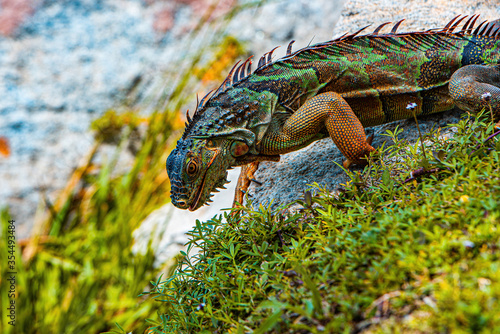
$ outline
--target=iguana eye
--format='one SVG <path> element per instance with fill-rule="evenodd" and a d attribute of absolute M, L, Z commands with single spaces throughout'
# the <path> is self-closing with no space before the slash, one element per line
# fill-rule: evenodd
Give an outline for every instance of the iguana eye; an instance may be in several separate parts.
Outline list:
<path fill-rule="evenodd" d="M 198 170 L 198 165 L 196 161 L 194 160 L 190 160 L 187 165 L 186 167 L 186 171 L 189 176 L 193 176 L 197 174 Z"/>

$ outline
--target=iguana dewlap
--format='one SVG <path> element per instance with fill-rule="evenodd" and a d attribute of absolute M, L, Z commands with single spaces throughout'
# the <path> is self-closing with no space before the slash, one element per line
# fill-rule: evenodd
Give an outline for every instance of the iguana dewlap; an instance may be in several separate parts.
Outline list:
<path fill-rule="evenodd" d="M 188 118 L 186 130 L 167 160 L 167 170 L 170 178 L 172 203 L 179 208 L 196 210 L 209 200 L 212 192 L 224 187 L 228 168 L 235 166 L 248 166 L 253 163 L 252 168 L 244 167 L 238 185 L 246 187 L 257 162 L 267 160 L 278 161 L 279 155 L 302 148 L 319 139 L 330 136 L 347 159 L 343 165 L 363 164 L 368 154 L 374 149 L 366 138 L 364 128 L 403 119 L 449 110 L 456 106 L 468 111 L 477 112 L 489 103 L 496 116 L 500 116 L 500 25 L 496 21 L 477 24 L 478 16 L 453 18 L 443 29 L 406 33 L 396 33 L 400 20 L 388 34 L 378 34 L 383 25 L 370 34 L 358 37 L 359 32 L 330 41 L 310 46 L 292 53 L 290 44 L 286 57 L 271 62 L 272 51 L 261 58 L 257 70 L 250 72 L 251 59 L 232 69 L 225 81 L 213 94 L 202 99 L 192 119 Z"/>

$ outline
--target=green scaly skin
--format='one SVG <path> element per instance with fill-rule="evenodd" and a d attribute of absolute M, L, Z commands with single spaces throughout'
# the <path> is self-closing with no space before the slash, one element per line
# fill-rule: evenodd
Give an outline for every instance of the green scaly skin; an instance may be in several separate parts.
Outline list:
<path fill-rule="evenodd" d="M 299 50 L 271 63 L 269 54 L 259 68 L 250 74 L 248 60 L 230 74 L 218 90 L 200 103 L 177 146 L 167 159 L 167 169 L 171 182 L 171 198 L 174 205 L 183 209 L 196 210 L 208 201 L 213 191 L 225 185 L 228 168 L 265 160 L 279 161 L 279 155 L 302 148 L 319 139 L 330 136 L 347 159 L 344 165 L 365 163 L 364 159 L 373 149 L 366 139 L 363 128 L 408 118 L 450 110 L 456 106 L 474 112 L 482 109 L 487 99 L 496 115 L 500 115 L 500 41 L 497 21 L 475 26 L 477 15 L 469 18 L 459 31 L 453 32 L 457 25 L 467 17 L 453 19 L 444 29 L 424 32 L 396 33 L 398 22 L 391 34 L 378 34 L 378 27 L 373 34 L 362 36 L 354 34 Z"/>

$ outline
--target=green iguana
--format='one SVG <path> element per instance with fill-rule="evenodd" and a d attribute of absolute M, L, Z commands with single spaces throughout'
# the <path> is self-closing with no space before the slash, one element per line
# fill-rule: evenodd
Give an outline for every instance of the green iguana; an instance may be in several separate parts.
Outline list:
<path fill-rule="evenodd" d="M 366 138 L 364 128 L 413 117 L 413 113 L 424 115 L 449 110 L 456 106 L 468 111 L 477 112 L 489 102 L 496 116 L 500 116 L 500 21 L 480 23 L 475 27 L 479 15 L 474 15 L 467 20 L 459 31 L 454 31 L 467 17 L 456 16 L 444 28 L 398 34 L 397 29 L 403 20 L 396 23 L 390 33 L 380 34 L 380 29 L 389 23 L 380 24 L 371 34 L 360 36 L 360 31 L 326 42 L 309 46 L 292 53 L 290 43 L 285 57 L 272 62 L 272 51 L 265 54 L 260 60 L 257 68 L 252 74 L 250 58 L 230 71 L 229 75 L 215 92 L 204 97 L 198 105 L 192 120 L 189 116 L 185 132 L 168 158 L 166 165 L 171 184 L 171 198 L 174 205 L 183 209 L 196 210 L 210 200 L 212 192 L 225 186 L 228 168 L 247 165 L 240 175 L 239 186 L 248 187 L 250 178 L 259 161 L 279 161 L 279 155 L 302 148 L 319 139 L 329 136 L 347 159 L 343 166 L 366 163 L 365 158 L 374 148 L 370 145 L 372 137 Z M 241 202 L 242 194 L 237 190 L 236 200 Z"/>

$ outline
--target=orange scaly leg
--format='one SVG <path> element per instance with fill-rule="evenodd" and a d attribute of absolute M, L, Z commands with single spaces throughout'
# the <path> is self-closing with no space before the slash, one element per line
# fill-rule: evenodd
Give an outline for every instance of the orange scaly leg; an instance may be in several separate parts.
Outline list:
<path fill-rule="evenodd" d="M 247 191 L 253 178 L 254 178 L 254 174 L 257 170 L 259 165 L 259 161 L 253 162 L 242 166 L 239 178 L 238 179 L 234 198 L 232 207 L 234 208 L 239 206 L 243 203 L 244 195 Z"/>

